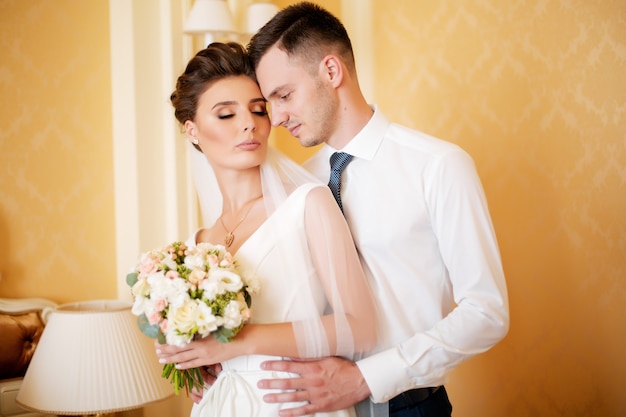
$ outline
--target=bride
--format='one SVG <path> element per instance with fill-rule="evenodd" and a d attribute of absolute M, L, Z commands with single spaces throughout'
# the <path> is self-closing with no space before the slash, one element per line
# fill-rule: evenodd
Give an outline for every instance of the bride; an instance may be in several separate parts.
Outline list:
<path fill-rule="evenodd" d="M 243 417 L 276 417 L 280 409 L 303 404 L 265 403 L 256 382 L 271 375 L 260 366 L 263 361 L 279 358 L 308 358 L 326 356 L 341 356 L 353 359 L 374 347 L 376 341 L 374 309 L 367 283 L 347 225 L 329 189 L 296 164 L 268 146 L 270 124 L 266 105 L 243 47 L 235 43 L 213 43 L 190 60 L 171 97 L 176 116 L 194 147 L 194 175 L 205 222 L 212 226 L 197 231 L 186 244 L 192 246 L 202 242 L 225 245 L 238 261 L 243 275 L 254 276 L 260 283 L 260 292 L 252 298 L 252 317 L 231 343 L 220 343 L 211 336 L 192 342 L 184 348 L 158 344 L 157 354 L 161 363 L 176 363 L 180 369 L 199 367 L 218 370 L 217 377 L 205 376 L 211 385 L 195 396 L 192 417 L 232 416 Z M 315 416 L 351 417 L 355 415 L 353 408 Z M 289 374 L 272 372 L 273 377 L 294 377 Z"/>

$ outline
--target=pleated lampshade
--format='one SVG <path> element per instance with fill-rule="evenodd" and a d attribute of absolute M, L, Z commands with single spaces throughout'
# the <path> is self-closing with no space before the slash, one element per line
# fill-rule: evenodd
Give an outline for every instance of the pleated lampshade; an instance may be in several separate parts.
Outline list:
<path fill-rule="evenodd" d="M 130 311 L 131 303 L 119 300 L 103 300 L 62 305 L 50 314 L 48 321 L 22 383 L 16 401 L 22 408 L 50 414 L 74 415 L 103 414 L 133 409 L 164 399 L 172 394 L 173 390 L 168 381 L 161 377 L 162 367 L 156 357 L 153 340 L 142 334 L 138 327 L 136 318 Z"/>

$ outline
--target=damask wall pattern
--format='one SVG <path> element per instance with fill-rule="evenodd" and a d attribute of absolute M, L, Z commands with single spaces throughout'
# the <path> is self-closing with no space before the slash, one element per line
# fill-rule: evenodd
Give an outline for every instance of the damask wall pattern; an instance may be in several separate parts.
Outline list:
<path fill-rule="evenodd" d="M 626 63 L 626 3 L 622 1 L 581 0 L 575 1 L 515 0 L 511 1 L 426 1 L 398 0 L 391 3 L 374 1 L 376 98 L 391 119 L 461 145 L 474 157 L 487 194 L 502 253 L 511 304 L 511 333 L 494 349 L 463 364 L 452 376 L 449 385 L 456 416 L 626 416 L 626 360 L 623 352 L 626 345 Z"/>
<path fill-rule="evenodd" d="M 0 269 L 2 276 L 0 283 L 0 297 L 48 297 L 59 303 L 82 300 L 115 297 L 115 256 L 111 130 L 111 102 L 108 0 L 77 1 L 73 0 L 35 1 L 0 0 L 0 147 Z"/>

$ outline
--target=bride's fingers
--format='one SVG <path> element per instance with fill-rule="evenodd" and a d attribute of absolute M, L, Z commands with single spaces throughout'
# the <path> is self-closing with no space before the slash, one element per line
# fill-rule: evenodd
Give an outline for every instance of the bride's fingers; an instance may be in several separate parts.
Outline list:
<path fill-rule="evenodd" d="M 178 347 L 169 345 L 158 345 L 155 350 L 158 358 L 170 358 L 175 357 L 178 355 L 184 354 L 191 351 L 189 347 L 183 348 Z M 176 360 L 171 360 L 167 362 L 172 362 Z"/>
<path fill-rule="evenodd" d="M 167 363 L 175 361 L 176 360 L 171 358 L 175 357 L 174 358 L 179 354 L 177 353 L 169 353 L 162 350 L 157 349 L 156 351 L 156 355 L 159 360 L 160 363 Z"/>
<path fill-rule="evenodd" d="M 157 358 L 158 356 L 159 363 L 164 364 L 174 363 L 179 364 L 183 364 L 187 365 L 190 362 L 198 359 L 196 355 L 191 351 L 184 351 L 171 354 L 157 353 Z M 186 369 L 194 366 L 186 366 L 180 369 Z"/>
<path fill-rule="evenodd" d="M 176 361 L 176 368 L 180 370 L 182 370 L 199 367 L 203 365 L 202 364 L 200 360 L 196 358 L 193 359 L 184 361 Z"/>

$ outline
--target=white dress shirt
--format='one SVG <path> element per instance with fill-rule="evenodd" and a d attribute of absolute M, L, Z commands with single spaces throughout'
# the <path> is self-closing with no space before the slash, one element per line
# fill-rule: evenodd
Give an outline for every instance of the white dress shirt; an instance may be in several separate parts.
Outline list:
<path fill-rule="evenodd" d="M 508 300 L 499 251 L 484 192 L 471 157 L 456 145 L 389 122 L 379 110 L 375 110 L 372 118 L 357 136 L 342 150 L 355 156 L 342 175 L 341 197 L 345 214 L 376 300 L 380 341 L 376 350 L 357 363 L 372 393 L 371 398 L 374 403 L 386 402 L 400 393 L 413 388 L 443 385 L 449 371 L 463 361 L 490 348 L 505 336 L 509 327 Z M 329 180 L 329 157 L 335 150 L 326 144 L 304 165 L 325 182 Z"/>

